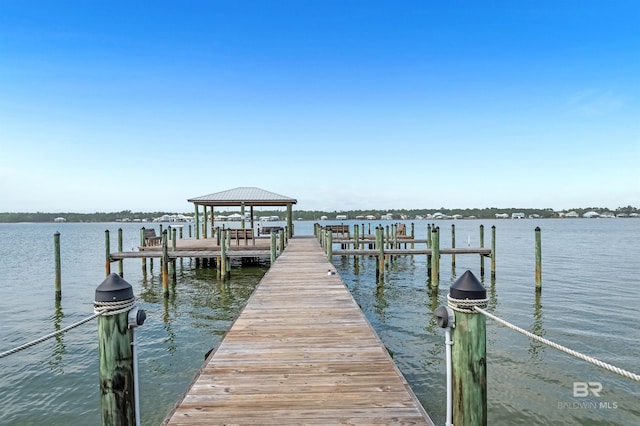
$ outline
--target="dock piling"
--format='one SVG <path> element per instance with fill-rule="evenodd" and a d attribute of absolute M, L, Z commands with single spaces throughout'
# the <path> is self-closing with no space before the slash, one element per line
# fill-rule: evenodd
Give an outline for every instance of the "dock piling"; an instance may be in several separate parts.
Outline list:
<path fill-rule="evenodd" d="M 541 231 L 540 227 L 535 227 L 535 265 L 536 263 L 535 270 L 535 283 L 536 292 L 541 292 L 542 288 L 542 267 L 541 262 L 542 264 L 541 253 Z"/>
<path fill-rule="evenodd" d="M 430 281 L 432 290 L 438 288 L 439 284 L 440 258 L 440 248 L 439 231 L 439 227 L 434 226 L 431 230 L 431 247 L 432 251 L 431 260 L 431 279 Z"/>
<path fill-rule="evenodd" d="M 454 248 L 456 247 L 455 234 L 455 224 L 451 224 L 451 247 Z M 454 252 L 451 256 L 451 261 L 452 275 L 455 276 L 456 260 L 456 255 Z"/>
<path fill-rule="evenodd" d="M 135 299 L 132 286 L 116 274 L 110 274 L 95 290 L 94 306 L 97 312 L 107 310 L 103 314 L 98 316 L 98 333 L 99 377 L 101 400 L 101 413 L 102 425 L 114 425 L 118 424 L 127 425 L 139 424 L 138 390 L 137 377 L 136 353 L 134 328 L 143 324 L 146 317 L 145 312 L 135 307 Z"/>
<path fill-rule="evenodd" d="M 452 330 L 451 368 L 452 378 L 452 406 L 453 424 L 457 426 L 478 425 L 487 425 L 487 387 L 486 364 L 486 317 L 474 310 L 472 306 L 486 307 L 487 301 L 485 288 L 470 271 L 466 271 L 450 288 L 448 299 L 448 306 L 455 311 L 455 326 Z"/>
<path fill-rule="evenodd" d="M 55 300 L 60 302 L 61 298 L 61 270 L 60 247 L 60 233 L 56 232 L 54 235 L 54 254 L 55 280 L 54 284 L 55 294 Z"/>
<path fill-rule="evenodd" d="M 484 226 L 482 223 L 479 228 L 479 236 L 480 248 L 484 248 Z M 485 272 L 484 255 L 480 255 L 480 273 L 481 277 L 484 277 Z"/>
<path fill-rule="evenodd" d="M 122 228 L 118 228 L 118 236 L 117 247 L 119 252 L 123 252 L 123 232 Z M 121 259 L 119 260 L 118 261 L 118 269 L 120 277 L 123 277 L 123 260 Z"/>
<path fill-rule="evenodd" d="M 105 230 L 105 266 L 106 276 L 108 276 L 111 272 L 110 248 L 110 240 L 109 229 Z"/>
<path fill-rule="evenodd" d="M 165 229 L 162 233 L 162 252 L 161 271 L 162 277 L 163 295 L 168 298 L 169 295 L 169 275 L 168 266 L 169 262 L 168 249 L 167 232 Z"/>
<path fill-rule="evenodd" d="M 491 252 L 491 277 L 493 280 L 496 276 L 496 227 L 494 224 L 491 229 L 492 231 Z"/>

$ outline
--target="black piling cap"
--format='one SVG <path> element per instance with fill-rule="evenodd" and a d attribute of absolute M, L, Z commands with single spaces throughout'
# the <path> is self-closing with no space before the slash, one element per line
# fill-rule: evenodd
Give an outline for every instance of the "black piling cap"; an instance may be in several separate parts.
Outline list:
<path fill-rule="evenodd" d="M 449 294 L 451 298 L 464 300 L 465 299 L 477 300 L 486 298 L 486 290 L 482 284 L 478 280 L 471 271 L 468 270 L 460 276 L 450 288 L 450 292 Z"/>
<path fill-rule="evenodd" d="M 95 302 L 116 302 L 129 300 L 134 298 L 134 293 L 131 285 L 115 273 L 111 273 L 96 289 L 95 294 Z"/>

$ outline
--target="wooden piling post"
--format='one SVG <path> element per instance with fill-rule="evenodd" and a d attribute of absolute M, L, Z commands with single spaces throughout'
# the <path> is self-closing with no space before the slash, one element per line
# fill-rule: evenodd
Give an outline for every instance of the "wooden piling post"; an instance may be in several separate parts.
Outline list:
<path fill-rule="evenodd" d="M 427 227 L 427 237 L 426 239 L 427 243 L 427 247 L 430 248 L 432 247 L 432 229 L 431 224 L 428 224 Z"/>
<path fill-rule="evenodd" d="M 133 354 L 133 337 L 132 330 L 128 325 L 128 310 L 120 313 L 109 315 L 100 315 L 97 320 L 98 332 L 99 376 L 101 403 L 101 413 L 102 425 L 135 425 L 135 400 Z M 109 303 L 120 302 L 125 305 L 129 300 L 132 306 L 135 302 L 132 287 L 117 274 L 110 274 L 97 288 L 95 292 L 95 304 L 97 308 L 103 302 Z"/>
<path fill-rule="evenodd" d="M 415 225 L 413 221 L 411 224 L 411 240 L 414 240 L 415 238 Z M 414 242 L 411 243 L 411 248 L 413 249 L 415 246 Z M 406 249 L 406 244 L 405 247 Z"/>
<path fill-rule="evenodd" d="M 385 265 L 385 230 L 382 226 L 378 228 L 376 228 L 378 237 L 377 237 L 379 253 L 378 258 L 378 262 L 379 266 L 378 267 L 380 272 L 379 273 L 380 276 L 384 275 Z"/>
<path fill-rule="evenodd" d="M 54 235 L 54 256 L 55 278 L 54 282 L 55 296 L 55 300 L 60 302 L 61 298 L 61 269 L 60 246 L 60 233 L 56 232 Z"/>
<path fill-rule="evenodd" d="M 220 256 L 220 263 L 219 267 L 221 276 L 224 280 L 227 276 L 227 261 L 228 263 L 227 254 L 227 234 L 230 232 L 224 228 L 222 231 L 222 236 L 220 246 L 221 253 Z"/>
<path fill-rule="evenodd" d="M 200 238 L 200 225 L 199 212 L 199 208 L 197 204 L 194 204 L 195 210 L 195 225 L 194 223 L 195 238 L 198 239 Z"/>
<path fill-rule="evenodd" d="M 438 288 L 439 284 L 440 258 L 439 227 L 434 226 L 431 232 L 431 246 L 432 250 L 431 265 L 431 288 Z"/>
<path fill-rule="evenodd" d="M 123 250 L 123 232 L 122 228 L 118 228 L 118 240 L 117 244 L 118 248 L 118 252 L 122 252 Z M 119 259 L 121 260 L 118 260 L 118 269 L 120 277 L 123 277 L 123 259 Z"/>
<path fill-rule="evenodd" d="M 358 224 L 354 224 L 354 241 L 353 246 L 354 250 L 357 250 L 359 247 L 359 226 Z M 357 258 L 357 255 L 354 257 Z"/>
<path fill-rule="evenodd" d="M 105 268 L 106 276 L 108 276 L 111 272 L 111 267 L 110 269 L 111 264 L 110 253 L 110 238 L 109 229 L 105 230 Z"/>
<path fill-rule="evenodd" d="M 202 234 L 204 239 L 207 239 L 208 235 L 208 220 L 207 205 L 203 206 L 203 227 Z"/>
<path fill-rule="evenodd" d="M 176 267 L 176 260 L 175 258 L 169 262 L 171 279 L 175 281 L 177 276 Z M 172 235 L 172 251 L 175 251 L 177 243 L 176 240 L 177 231 L 175 227 L 171 227 Z"/>
<path fill-rule="evenodd" d="M 492 227 L 491 255 L 491 278 L 495 278 L 496 276 L 496 228 L 494 224 Z"/>
<path fill-rule="evenodd" d="M 327 258 L 331 263 L 332 261 L 332 251 L 333 239 L 332 230 L 328 230 L 326 233 L 326 248 Z"/>
<path fill-rule="evenodd" d="M 479 236 L 480 248 L 484 248 L 484 227 L 482 223 L 479 228 Z M 484 258 L 486 257 L 482 254 L 480 254 L 480 273 L 481 277 L 484 277 L 485 269 Z"/>
<path fill-rule="evenodd" d="M 279 240 L 279 253 L 281 253 L 284 251 L 285 245 L 284 229 L 280 229 L 278 232 Z"/>
<path fill-rule="evenodd" d="M 169 262 L 168 249 L 167 232 L 165 229 L 162 233 L 162 252 L 161 271 L 162 277 L 163 295 L 168 298 L 169 295 L 169 275 L 168 266 Z"/>
<path fill-rule="evenodd" d="M 451 224 L 451 247 L 454 249 L 456 247 L 455 234 L 455 224 Z M 455 277 L 456 259 L 456 254 L 452 253 L 451 257 L 451 261 L 452 275 L 454 275 Z"/>
<path fill-rule="evenodd" d="M 535 230 L 535 282 L 536 291 L 541 293 L 542 287 L 542 267 L 541 262 L 542 264 L 541 249 L 541 231 L 540 227 L 536 227 Z"/>
<path fill-rule="evenodd" d="M 144 234 L 145 234 L 145 229 L 143 226 L 140 231 L 140 246 L 143 247 L 146 245 L 146 242 Z M 142 270 L 143 276 L 146 276 L 147 272 L 146 261 L 146 257 L 142 257 L 141 260 Z"/>
<path fill-rule="evenodd" d="M 457 426 L 478 425 L 487 426 L 486 336 L 486 317 L 472 309 L 474 305 L 486 307 L 486 290 L 470 271 L 466 271 L 451 287 L 448 300 L 449 306 L 454 309 L 455 317 L 455 327 L 451 330 L 453 343 L 451 352 L 452 372 L 453 424 Z"/>
<path fill-rule="evenodd" d="M 270 236 L 270 256 L 271 264 L 275 263 L 276 259 L 276 244 L 277 244 L 275 232 L 271 231 Z"/>

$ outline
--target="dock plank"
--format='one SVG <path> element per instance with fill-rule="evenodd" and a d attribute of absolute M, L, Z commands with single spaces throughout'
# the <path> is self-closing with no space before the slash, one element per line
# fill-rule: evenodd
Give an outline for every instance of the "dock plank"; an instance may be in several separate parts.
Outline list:
<path fill-rule="evenodd" d="M 339 275 L 326 272 L 333 270 L 316 239 L 296 237 L 290 240 L 289 245 L 265 275 L 240 315 L 207 361 L 181 401 L 163 423 L 169 425 L 256 424 L 338 424 L 371 425 L 379 424 L 426 425 L 433 424 L 343 282 Z"/>

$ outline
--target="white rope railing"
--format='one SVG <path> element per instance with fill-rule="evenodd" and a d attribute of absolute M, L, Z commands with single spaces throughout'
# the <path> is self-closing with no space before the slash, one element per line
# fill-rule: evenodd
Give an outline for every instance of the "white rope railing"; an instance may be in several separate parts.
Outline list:
<path fill-rule="evenodd" d="M 136 298 L 118 302 L 94 302 L 94 314 L 75 323 L 66 327 L 14 348 L 4 352 L 0 353 L 0 359 L 19 352 L 62 334 L 67 332 L 94 319 L 99 316 L 107 316 L 129 311 L 135 304 Z"/>
<path fill-rule="evenodd" d="M 530 338 L 573 356 L 577 358 L 615 373 L 635 381 L 640 382 L 640 375 L 630 372 L 581 353 L 553 342 L 514 325 L 496 316 L 477 306 L 474 306 L 473 309 L 478 312 L 513 330 L 521 333 Z"/>

